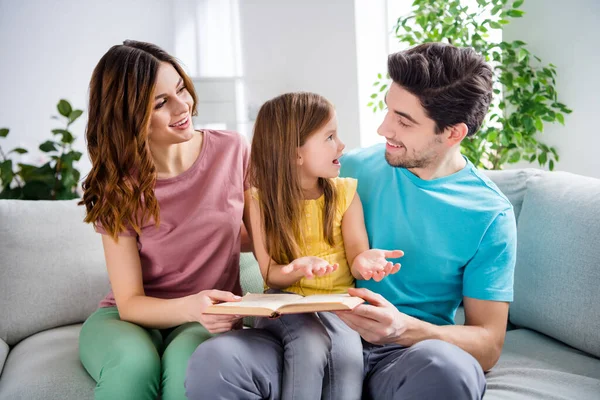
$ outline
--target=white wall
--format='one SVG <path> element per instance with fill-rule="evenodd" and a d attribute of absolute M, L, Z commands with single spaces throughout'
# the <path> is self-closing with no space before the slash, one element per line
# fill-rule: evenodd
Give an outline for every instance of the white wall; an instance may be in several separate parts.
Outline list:
<path fill-rule="evenodd" d="M 173 21 L 171 1 L 159 0 L 130 0 L 126 1 L 110 0 L 97 1 L 91 0 L 0 0 L 0 53 L 2 57 L 0 64 L 0 127 L 7 127 L 11 130 L 8 138 L 0 139 L 0 144 L 5 151 L 18 145 L 34 151 L 43 141 L 50 139 L 52 129 L 65 127 L 49 117 L 57 115 L 56 106 L 58 99 L 65 98 L 76 108 L 87 110 L 89 80 L 94 67 L 101 57 L 112 45 L 121 43 L 125 38 L 153 42 L 169 51 L 173 51 Z M 84 134 L 87 112 L 70 128 L 77 137 L 76 149 L 83 152 L 85 147 Z M 78 165 L 82 174 L 87 173 L 91 165 L 85 155 Z M 42 152 L 37 151 L 34 155 L 21 157 L 24 162 L 38 162 Z"/>
<path fill-rule="evenodd" d="M 282 93 L 292 91 L 313 91 L 326 97 L 336 106 L 339 122 L 339 132 L 348 149 L 358 147 L 360 143 L 358 86 L 354 2 L 349 0 L 244 0 L 239 2 L 240 12 L 243 75 L 246 85 L 246 96 L 250 111 L 249 116 L 252 120 L 263 102 Z"/>
<path fill-rule="evenodd" d="M 540 139 L 545 142 L 556 147 L 561 160 L 554 169 L 600 178 L 600 133 L 598 127 L 598 115 L 600 108 L 600 75 L 598 71 L 600 64 L 600 2 L 596 0 L 557 0 L 550 3 L 546 0 L 526 0 L 522 8 L 527 13 L 522 19 L 514 19 L 503 31 L 504 40 L 509 41 L 520 39 L 527 43 L 529 49 L 546 63 L 556 64 L 558 74 L 557 89 L 559 100 L 573 109 L 573 113 L 565 117 L 565 127 L 559 124 L 547 125 Z"/>

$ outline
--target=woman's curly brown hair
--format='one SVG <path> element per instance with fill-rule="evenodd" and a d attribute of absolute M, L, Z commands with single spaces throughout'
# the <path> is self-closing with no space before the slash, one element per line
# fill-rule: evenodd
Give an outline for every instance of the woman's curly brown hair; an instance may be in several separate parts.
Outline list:
<path fill-rule="evenodd" d="M 89 116 L 86 131 L 87 148 L 93 167 L 83 183 L 83 198 L 79 205 L 85 205 L 87 211 L 85 222 L 100 226 L 116 240 L 119 234 L 129 228 L 140 234 L 142 225 L 153 218 L 158 227 L 160 220 L 158 202 L 154 194 L 157 173 L 148 144 L 148 131 L 153 105 L 153 96 L 158 70 L 162 62 L 170 63 L 180 75 L 193 100 L 193 116 L 195 112 L 197 99 L 191 81 L 173 56 L 153 44 L 128 40 L 121 45 L 113 46 L 101 59 L 93 72 L 89 88 Z"/>

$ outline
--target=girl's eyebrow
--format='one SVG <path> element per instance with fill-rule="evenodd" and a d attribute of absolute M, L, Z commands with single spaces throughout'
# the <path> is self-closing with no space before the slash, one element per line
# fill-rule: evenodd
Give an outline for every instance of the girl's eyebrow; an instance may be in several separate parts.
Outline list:
<path fill-rule="evenodd" d="M 167 97 L 167 95 L 165 94 L 162 94 L 155 96 L 155 100 L 157 100 L 161 98 Z M 180 78 L 176 86 L 177 87 L 179 87 L 183 81 L 183 80 L 180 76 Z"/>

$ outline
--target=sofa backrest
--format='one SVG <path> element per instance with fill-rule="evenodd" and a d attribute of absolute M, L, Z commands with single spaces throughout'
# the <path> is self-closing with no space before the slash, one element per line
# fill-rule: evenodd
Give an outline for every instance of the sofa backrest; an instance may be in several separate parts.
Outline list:
<path fill-rule="evenodd" d="M 84 207 L 78 206 L 76 201 L 27 201 L 1 200 L 0 205 L 0 338 L 11 346 L 24 338 L 40 331 L 64 325 L 82 322 L 92 313 L 109 288 L 100 235 L 88 224 L 83 223 Z"/>
<path fill-rule="evenodd" d="M 526 182 L 530 177 L 539 175 L 542 171 L 535 169 L 530 168 L 526 169 L 504 170 L 489 170 L 481 171 L 493 181 L 513 205 L 515 216 L 518 222 L 526 189 Z"/>
<path fill-rule="evenodd" d="M 515 269 L 514 300 L 510 310 L 510 321 L 515 325 L 532 329 L 557 339 L 576 348 L 600 357 L 600 180 L 562 172 L 541 172 L 528 178 L 518 222 L 517 264 Z"/>

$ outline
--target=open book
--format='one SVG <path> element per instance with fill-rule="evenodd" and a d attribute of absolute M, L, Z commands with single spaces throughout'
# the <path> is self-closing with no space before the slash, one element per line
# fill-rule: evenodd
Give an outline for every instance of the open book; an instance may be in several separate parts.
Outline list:
<path fill-rule="evenodd" d="M 248 293 L 239 302 L 227 302 L 215 304 L 206 308 L 205 313 L 211 314 L 229 314 L 245 316 L 260 316 L 275 317 L 283 314 L 304 313 L 328 311 L 351 310 L 358 305 L 365 301 L 358 297 L 354 297 L 344 294 L 310 295 L 305 297 L 300 295 L 292 294 L 258 294 Z"/>

